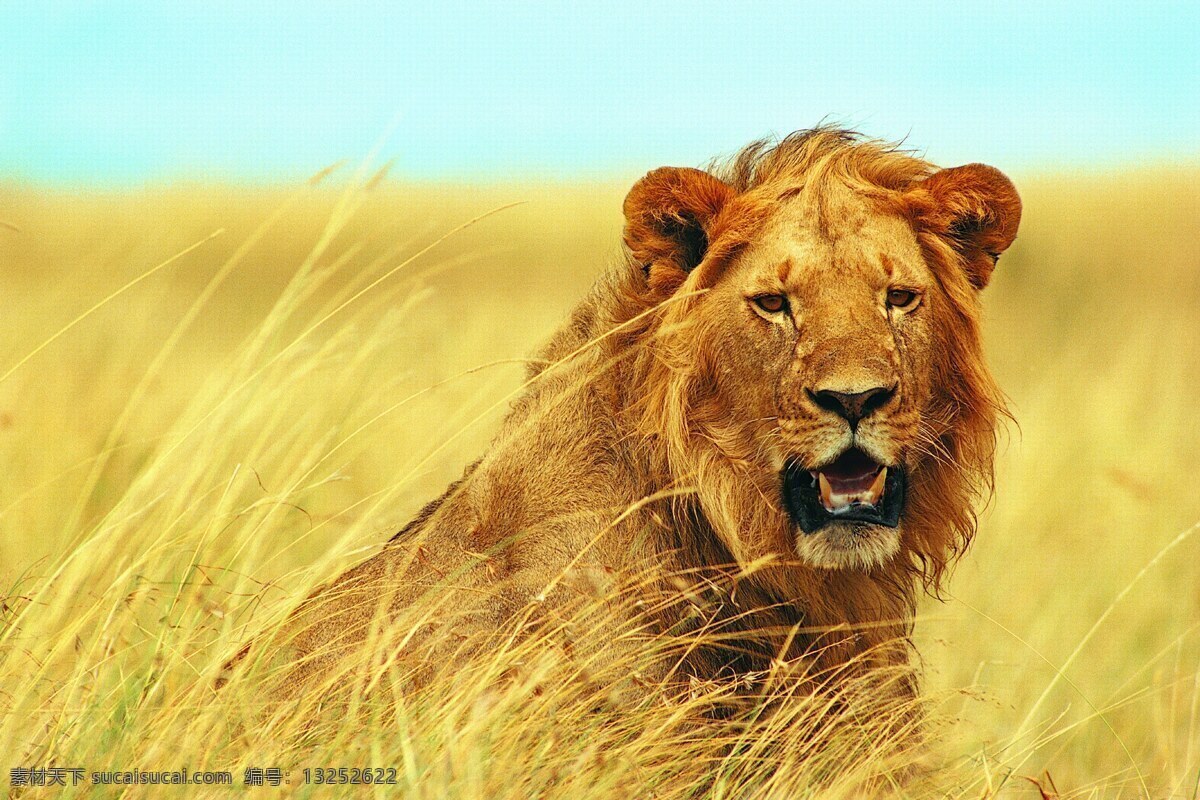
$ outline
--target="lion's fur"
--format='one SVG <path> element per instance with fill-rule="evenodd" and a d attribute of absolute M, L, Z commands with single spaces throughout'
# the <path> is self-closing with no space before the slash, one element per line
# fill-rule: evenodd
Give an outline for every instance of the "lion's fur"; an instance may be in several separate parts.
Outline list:
<path fill-rule="evenodd" d="M 990 488 L 997 419 L 1004 406 L 981 355 L 978 291 L 991 267 L 977 262 L 972 235 L 998 253 L 1015 234 L 1015 218 L 999 220 L 1012 229 L 995 234 L 993 216 L 1020 212 L 988 205 L 988 187 L 927 184 L 939 174 L 930 164 L 894 147 L 822 127 L 774 143 L 758 142 L 709 172 L 656 170 L 634 189 L 626 203 L 628 257 L 600 281 L 532 362 L 527 384 L 486 455 L 377 554 L 308 599 L 289 625 L 289 658 L 308 659 L 298 673 L 319 674 L 334 657 L 331 649 L 356 647 L 381 612 L 402 609 L 430 590 L 448 597 L 426 626 L 475 633 L 496 629 L 532 604 L 547 614 L 579 594 L 613 592 L 632 584 L 667 595 L 684 595 L 701 583 L 721 597 L 707 623 L 721 642 L 689 650 L 676 673 L 708 678 L 763 669 L 774 659 L 794 659 L 816 670 L 836 670 L 866 652 L 874 663 L 908 663 L 908 636 L 918 590 L 936 589 L 975 531 L 975 507 Z M 766 464 L 764 453 L 791 435 L 770 419 L 750 418 L 725 389 L 733 365 L 696 346 L 729 335 L 727 316 L 706 310 L 705 295 L 720 283 L 726 264 L 765 231 L 783 201 L 802 203 L 828 236 L 844 225 L 838 197 L 907 227 L 937 284 L 929 302 L 933 335 L 926 354 L 929 401 L 908 423 L 915 437 L 906 452 L 912 485 L 898 552 L 866 553 L 862 568 L 831 569 L 814 566 L 798 556 L 794 528 L 783 528 L 775 464 Z M 647 631 L 678 630 L 687 615 L 684 605 L 663 601 L 647 612 Z M 613 635 L 598 635 L 593 648 L 616 647 Z M 458 657 L 443 650 L 422 658 Z"/>

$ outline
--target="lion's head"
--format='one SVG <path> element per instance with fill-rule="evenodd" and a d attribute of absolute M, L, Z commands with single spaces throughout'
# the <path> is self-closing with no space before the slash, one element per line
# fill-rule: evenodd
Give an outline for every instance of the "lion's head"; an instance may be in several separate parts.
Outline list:
<path fill-rule="evenodd" d="M 895 564 L 934 582 L 974 532 L 974 503 L 990 484 L 997 417 L 1003 405 L 981 355 L 978 294 L 988 281 L 997 258 L 1016 236 L 1022 206 L 1012 183 L 995 168 L 977 164 L 941 170 L 902 151 L 837 130 L 821 129 L 792 135 L 774 146 L 755 144 L 715 171 L 669 168 L 652 171 L 634 186 L 625 202 L 625 234 L 643 302 L 657 308 L 643 367 L 656 377 L 645 382 L 640 425 L 646 438 L 664 442 L 671 474 L 695 485 L 704 513 L 738 560 L 795 555 L 814 568 L 869 570 Z"/>

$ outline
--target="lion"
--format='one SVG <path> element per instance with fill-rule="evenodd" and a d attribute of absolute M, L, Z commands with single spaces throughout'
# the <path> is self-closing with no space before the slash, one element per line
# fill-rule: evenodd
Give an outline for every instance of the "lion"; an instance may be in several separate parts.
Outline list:
<path fill-rule="evenodd" d="M 701 584 L 722 598 L 706 625 L 722 634 L 660 661 L 659 680 L 732 678 L 757 673 L 782 660 L 803 665 L 811 676 L 910 663 L 914 606 L 922 590 L 935 593 L 976 532 L 976 507 L 992 492 L 992 463 L 1004 400 L 985 364 L 981 349 L 980 294 L 1017 233 L 1022 204 L 1012 182 L 994 167 L 976 164 L 940 169 L 898 147 L 839 129 L 821 127 L 751 144 L 727 162 L 696 168 L 660 167 L 637 181 L 624 200 L 624 254 L 533 359 L 526 384 L 487 452 L 373 556 L 311 594 L 289 619 L 275 649 L 292 663 L 287 686 L 300 686 L 364 643 L 370 632 L 431 591 L 443 596 L 437 613 L 400 634 L 396 650 L 430 662 L 466 658 L 471 651 L 445 642 L 476 641 L 536 607 L 539 620 L 551 618 L 577 595 L 638 591 L 684 596 Z M 687 603 L 645 603 L 636 627 L 650 638 L 680 629 Z M 630 642 L 609 615 L 588 631 L 588 657 L 603 659 Z M 454 632 L 435 648 L 420 648 L 435 629 Z"/>

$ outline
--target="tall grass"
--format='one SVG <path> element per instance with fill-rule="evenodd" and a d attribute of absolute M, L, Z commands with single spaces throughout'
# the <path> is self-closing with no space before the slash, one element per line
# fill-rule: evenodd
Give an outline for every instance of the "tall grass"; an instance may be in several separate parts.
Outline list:
<path fill-rule="evenodd" d="M 1019 180 L 1028 205 L 1021 235 L 987 291 L 989 356 L 1019 423 L 1006 437 L 994 500 L 944 602 L 925 603 L 916 629 L 924 661 L 928 742 L 918 750 L 897 746 L 909 708 L 874 714 L 852 726 L 821 726 L 823 700 L 796 696 L 749 716 L 696 723 L 723 689 L 702 685 L 676 701 L 612 699 L 610 688 L 638 668 L 626 660 L 572 672 L 545 642 L 515 639 L 467 671 L 440 676 L 423 690 L 378 701 L 371 692 L 314 726 L 297 706 L 266 706 L 251 669 L 217 693 L 212 683 L 236 647 L 279 622 L 311 588 L 372 551 L 483 449 L 522 373 L 521 359 L 550 331 L 618 249 L 622 187 L 391 188 L 368 179 L 275 192 L 195 187 L 79 197 L 10 187 L 0 208 L 0 308 L 5 324 L 0 359 L 0 451 L 6 474 L 0 489 L 0 766 L 218 770 L 280 766 L 300 794 L 328 795 L 330 787 L 302 786 L 304 767 L 394 767 L 405 796 L 836 797 L 889 791 L 912 796 L 1038 795 L 1038 785 L 1071 797 L 1195 797 L 1200 765 L 1200 517 L 1197 480 L 1200 337 L 1200 174 L 1192 170 Z M 187 796 L 228 796 L 229 788 L 189 787 Z"/>

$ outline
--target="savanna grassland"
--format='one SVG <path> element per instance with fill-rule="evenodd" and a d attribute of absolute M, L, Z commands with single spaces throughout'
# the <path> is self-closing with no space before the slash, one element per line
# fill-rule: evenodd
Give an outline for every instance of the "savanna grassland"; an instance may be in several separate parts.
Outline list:
<path fill-rule="evenodd" d="M 395 699 L 388 714 L 365 702 L 310 726 L 301 712 L 263 707 L 252 670 L 213 692 L 223 661 L 253 635 L 278 623 L 311 588 L 372 551 L 481 452 L 523 377 L 523 361 L 619 251 L 621 186 L 404 186 L 335 172 L 318 184 L 280 190 L 192 187 L 78 194 L 9 186 L 0 193 L 0 597 L 0 769 L 54 765 L 87 769 L 231 770 L 236 787 L 130 788 L 129 796 L 227 796 L 240 792 L 245 767 L 283 768 L 292 785 L 258 790 L 259 795 L 340 797 L 347 787 L 302 785 L 304 767 L 395 767 L 398 787 L 356 787 L 358 793 L 420 797 L 661 797 L 1018 796 L 1196 798 L 1200 772 L 1200 440 L 1200 170 L 1167 170 L 1016 178 L 1027 204 L 1022 231 L 986 292 L 988 355 L 1016 419 L 1002 438 L 994 497 L 943 601 L 925 601 L 917 627 L 928 705 L 927 744 L 897 756 L 890 727 L 872 719 L 826 734 L 812 727 L 815 701 L 800 699 L 784 714 L 696 727 L 688 703 L 647 702 L 621 713 L 603 711 L 604 672 L 580 676 L 518 641 L 417 696 Z M 31 789 L 20 796 L 120 795 L 117 787 Z"/>

